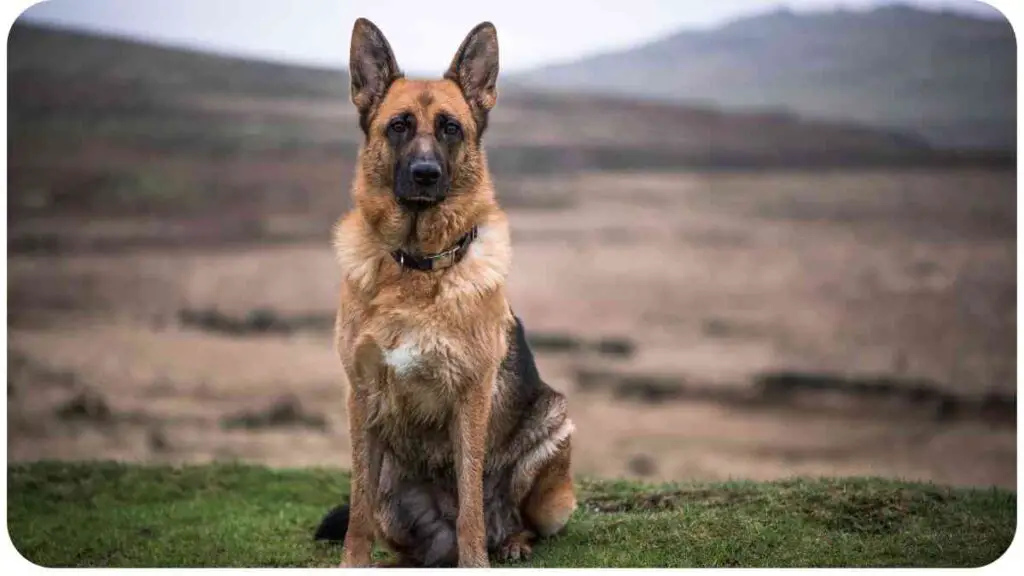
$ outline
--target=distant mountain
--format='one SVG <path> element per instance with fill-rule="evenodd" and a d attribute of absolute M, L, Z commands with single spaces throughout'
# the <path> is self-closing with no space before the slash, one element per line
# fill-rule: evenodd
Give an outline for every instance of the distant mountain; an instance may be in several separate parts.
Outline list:
<path fill-rule="evenodd" d="M 58 142 L 78 145 L 83 137 L 126 145 L 135 152 L 152 146 L 164 153 L 173 150 L 217 152 L 259 150 L 262 155 L 301 150 L 352 154 L 362 138 L 349 97 L 345 70 L 284 65 L 153 45 L 125 39 L 19 23 L 10 32 L 8 42 L 8 134 L 13 164 L 39 156 L 26 142 L 52 147 Z M 552 94 L 502 88 L 500 103 L 491 119 L 487 145 L 492 169 L 508 174 L 594 169 L 677 169 L 685 166 L 722 168 L 925 163 L 931 165 L 972 160 L 969 154 L 938 154 L 920 138 L 889 129 L 881 130 L 850 123 L 811 122 L 780 112 L 724 113 L 711 107 L 590 94 Z"/>
<path fill-rule="evenodd" d="M 136 91 L 147 91 L 157 95 L 169 92 L 222 92 L 266 96 L 314 97 L 332 98 L 347 94 L 347 72 L 343 70 L 284 64 L 226 56 L 196 50 L 158 45 L 123 37 L 19 21 L 8 32 L 8 82 L 91 80 L 95 83 L 115 83 Z"/>
<path fill-rule="evenodd" d="M 18 23 L 8 35 L 7 136 L 8 243 L 12 251 L 60 251 L 66 249 L 120 249 L 131 226 L 108 225 L 123 216 L 146 231 L 133 241 L 167 245 L 323 237 L 346 206 L 358 148 L 364 138 L 348 98 L 347 76 L 343 70 L 281 65 Z M 809 121 L 782 113 L 726 113 L 710 108 L 592 94 L 542 94 L 503 89 L 487 135 L 488 162 L 501 191 L 503 206 L 537 209 L 572 206 L 573 187 L 537 185 L 537 178 L 606 170 L 639 172 L 692 170 L 841 169 L 955 166 L 1010 168 L 1015 155 L 936 150 L 915 136 L 848 123 Z M 64 216 L 98 218 L 97 223 L 65 236 Z M 60 219 L 61 234 L 51 232 L 45 218 Z M 629 185 L 617 191 L 629 195 Z"/>
<path fill-rule="evenodd" d="M 795 13 L 783 10 L 740 20 L 708 31 L 685 31 L 631 50 L 606 54 L 518 74 L 508 80 L 515 85 L 557 91 L 584 91 L 677 101 L 704 103 L 729 109 L 784 108 L 806 117 L 861 123 L 917 133 L 938 147 L 1015 148 L 1016 118 L 1016 47 L 1013 29 L 1005 19 L 980 18 L 952 12 L 932 12 L 904 6 L 890 6 L 862 12 L 846 11 Z"/>

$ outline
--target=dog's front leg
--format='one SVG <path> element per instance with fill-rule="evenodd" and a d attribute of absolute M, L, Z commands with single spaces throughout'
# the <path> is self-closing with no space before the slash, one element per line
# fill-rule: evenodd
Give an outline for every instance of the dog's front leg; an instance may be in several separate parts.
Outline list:
<path fill-rule="evenodd" d="M 454 434 L 455 468 L 457 478 L 458 508 L 456 531 L 458 554 L 458 566 L 463 567 L 488 567 L 484 513 L 483 490 L 483 475 L 493 386 L 497 371 L 493 368 L 480 383 L 471 387 L 466 396 L 456 406 L 453 430 Z"/>
<path fill-rule="evenodd" d="M 365 425 L 364 407 L 354 393 L 350 393 L 348 398 L 349 428 L 352 450 L 352 466 L 349 520 L 348 529 L 345 536 L 343 557 L 341 567 L 360 567 L 369 566 L 374 540 L 374 533 L 372 511 L 374 491 L 371 480 L 371 462 L 373 458 L 371 451 L 375 448 L 369 438 Z"/>
<path fill-rule="evenodd" d="M 383 449 L 380 441 L 368 426 L 366 414 L 367 404 L 365 395 L 377 384 L 375 380 L 379 367 L 379 349 L 373 339 L 368 339 L 356 350 L 354 370 L 346 371 L 350 382 L 349 393 L 347 397 L 350 439 L 352 448 L 352 466 L 349 526 L 345 537 L 342 567 L 369 566 L 375 535 L 373 515 L 376 502 Z"/>

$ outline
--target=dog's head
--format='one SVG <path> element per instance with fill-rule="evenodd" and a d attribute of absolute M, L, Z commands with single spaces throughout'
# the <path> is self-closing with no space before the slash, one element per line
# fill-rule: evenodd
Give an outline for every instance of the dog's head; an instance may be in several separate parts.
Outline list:
<path fill-rule="evenodd" d="M 463 41 L 442 80 L 413 80 L 405 78 L 383 33 L 370 21 L 360 18 L 354 24 L 350 54 L 351 99 L 358 112 L 361 127 L 366 137 L 360 159 L 362 172 L 372 192 L 391 195 L 390 201 L 402 211 L 418 213 L 438 206 L 458 196 L 473 193 L 485 169 L 480 144 L 489 113 L 497 100 L 498 49 L 496 28 L 488 22 L 477 25 Z"/>

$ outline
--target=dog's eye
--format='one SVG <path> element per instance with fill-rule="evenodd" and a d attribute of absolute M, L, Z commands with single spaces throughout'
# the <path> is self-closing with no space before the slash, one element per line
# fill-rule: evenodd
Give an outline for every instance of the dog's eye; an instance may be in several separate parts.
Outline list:
<path fill-rule="evenodd" d="M 444 132 L 446 135 L 453 136 L 460 134 L 461 130 L 458 124 L 452 122 L 448 122 L 444 127 Z"/>
<path fill-rule="evenodd" d="M 389 130 L 396 134 L 400 134 L 406 132 L 408 128 L 408 125 L 406 121 L 402 119 L 396 119 L 391 122 L 389 126 Z"/>

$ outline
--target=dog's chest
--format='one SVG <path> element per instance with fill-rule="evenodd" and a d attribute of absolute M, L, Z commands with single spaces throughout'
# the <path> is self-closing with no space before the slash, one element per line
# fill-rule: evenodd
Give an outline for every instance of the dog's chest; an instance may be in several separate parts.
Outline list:
<path fill-rule="evenodd" d="M 437 330 L 407 328 L 400 331 L 398 336 L 381 348 L 381 380 L 372 396 L 370 410 L 374 421 L 398 434 L 406 434 L 419 424 L 438 426 L 448 421 L 455 404 L 465 387 L 477 384 L 471 380 L 476 370 L 471 359 L 470 347 L 474 344 Z"/>
<path fill-rule="evenodd" d="M 469 329 L 451 330 L 442 322 L 418 323 L 406 322 L 375 326 L 381 329 L 374 338 L 380 345 L 380 360 L 379 379 L 366 398 L 370 424 L 396 458 L 405 465 L 422 470 L 435 470 L 451 466 L 453 459 L 451 427 L 457 407 L 464 403 L 468 392 L 475 387 L 494 385 L 483 380 L 493 373 L 492 367 L 503 343 L 501 326 L 476 325 Z"/>
<path fill-rule="evenodd" d="M 426 338 L 417 331 L 408 331 L 396 344 L 383 350 L 383 361 L 386 367 L 390 369 L 397 384 L 401 385 L 422 375 L 426 372 L 437 372 L 440 366 L 433 366 L 443 353 L 444 344 L 436 338 Z M 437 375 L 444 377 L 443 373 Z"/>

